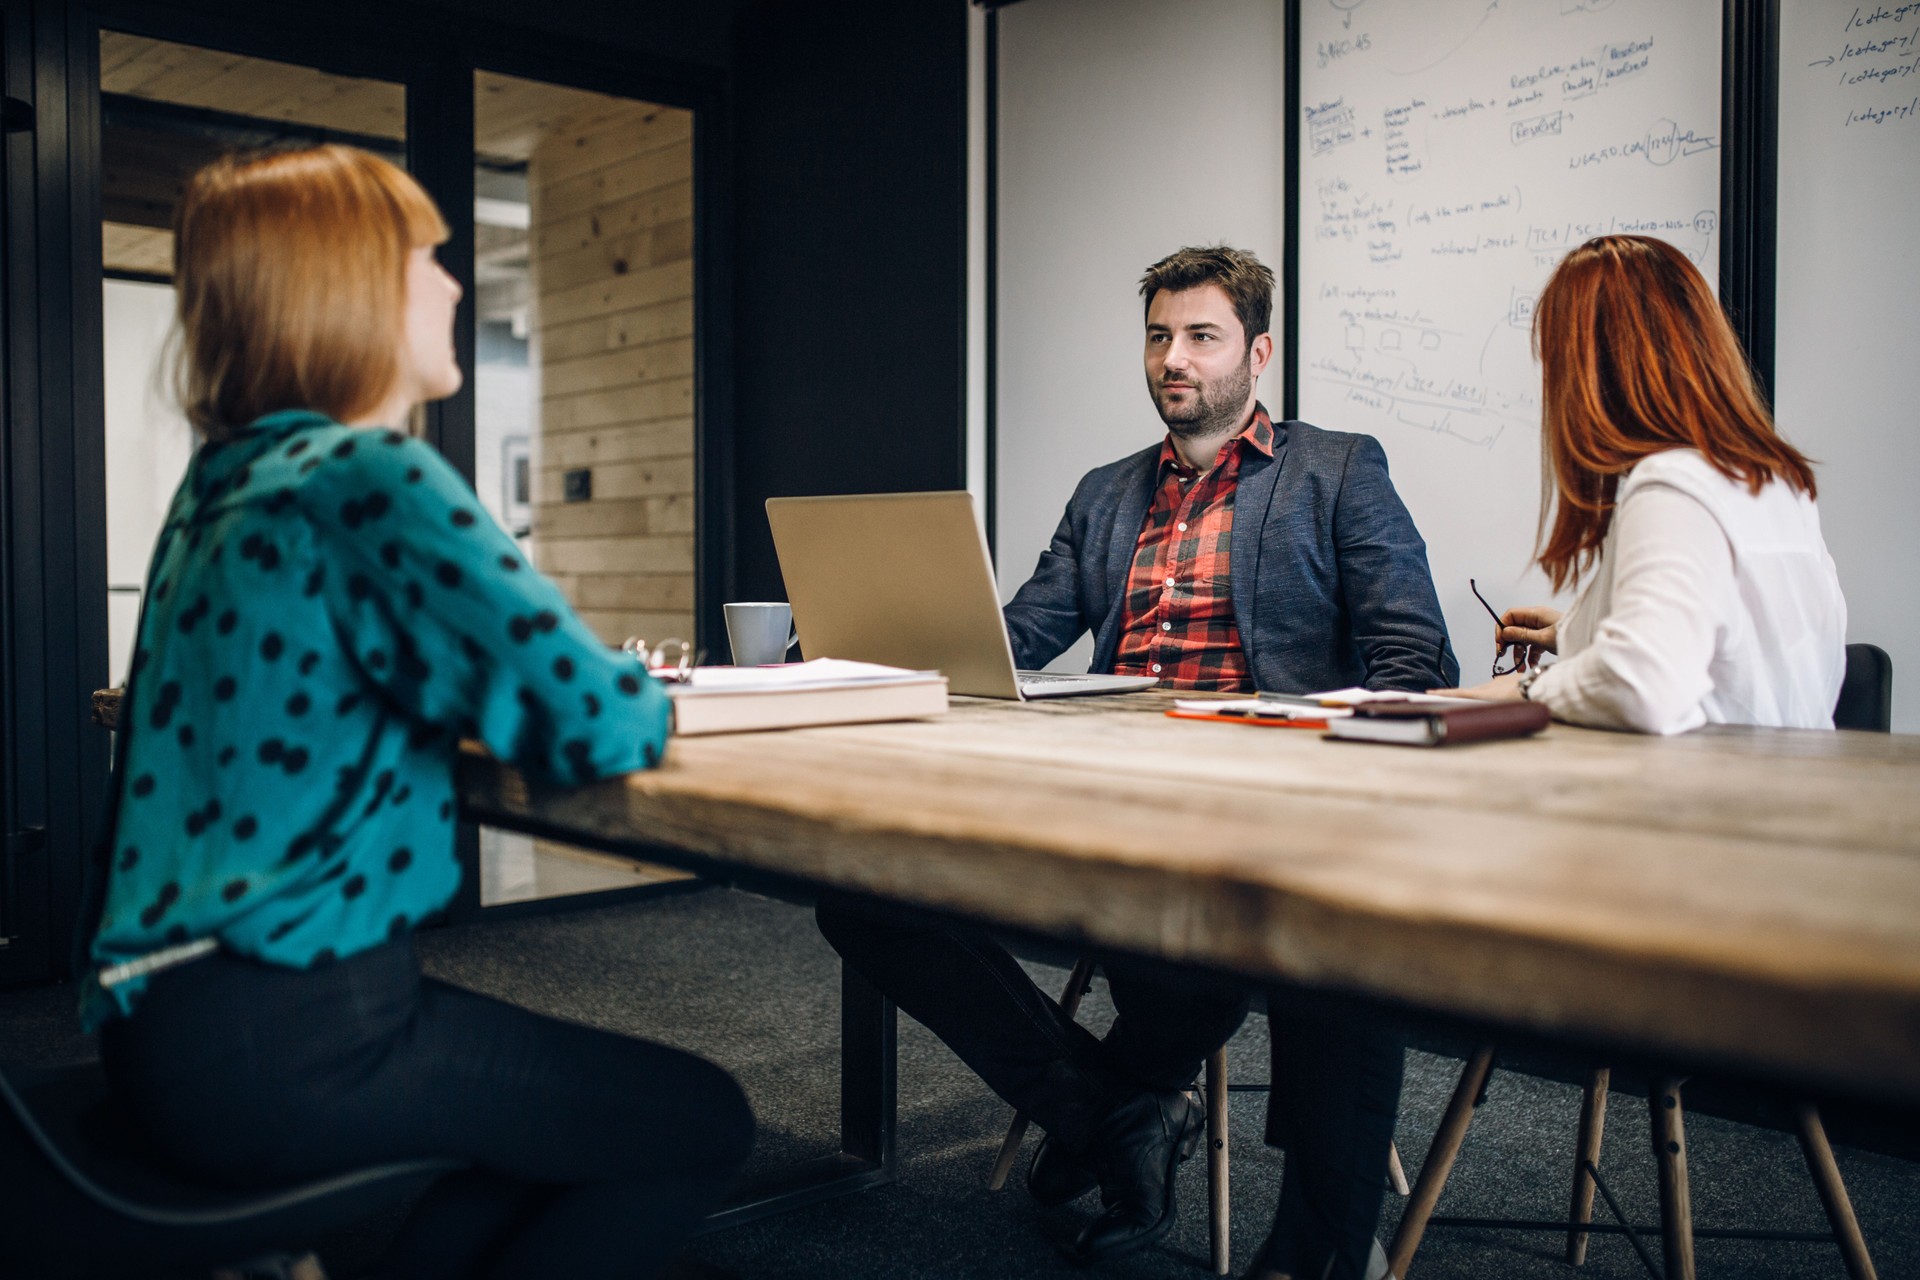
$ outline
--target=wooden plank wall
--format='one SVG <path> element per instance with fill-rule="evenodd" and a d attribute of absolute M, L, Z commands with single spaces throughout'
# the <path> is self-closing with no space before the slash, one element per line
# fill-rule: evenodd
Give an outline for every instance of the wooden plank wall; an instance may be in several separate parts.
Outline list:
<path fill-rule="evenodd" d="M 530 155 L 531 265 L 537 307 L 534 359 L 540 374 L 542 426 L 534 441 L 533 558 L 560 586 L 587 622 L 610 644 L 636 634 L 652 641 L 694 635 L 693 203 L 692 112 L 660 105 L 600 99 L 542 140 Z M 591 501 L 564 502 L 564 472 L 583 468 L 592 472 Z"/>

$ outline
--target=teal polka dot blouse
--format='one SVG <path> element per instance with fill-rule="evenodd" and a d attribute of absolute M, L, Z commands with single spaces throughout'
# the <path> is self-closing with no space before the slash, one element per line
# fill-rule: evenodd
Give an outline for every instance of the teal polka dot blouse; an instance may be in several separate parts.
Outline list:
<path fill-rule="evenodd" d="M 200 447 L 172 504 L 155 550 L 122 719 L 122 786 L 83 1011 L 89 1026 L 133 1008 L 145 979 L 98 980 L 157 952 L 209 939 L 238 954 L 297 969 L 326 963 L 399 936 L 450 901 L 461 875 L 454 853 L 453 765 L 459 738 L 478 737 L 495 755 L 559 782 L 584 781 L 657 764 L 669 729 L 667 696 L 627 655 L 604 646 L 481 508 L 471 487 L 431 446 L 393 431 L 351 429 L 308 411 L 266 416 L 229 442 Z"/>

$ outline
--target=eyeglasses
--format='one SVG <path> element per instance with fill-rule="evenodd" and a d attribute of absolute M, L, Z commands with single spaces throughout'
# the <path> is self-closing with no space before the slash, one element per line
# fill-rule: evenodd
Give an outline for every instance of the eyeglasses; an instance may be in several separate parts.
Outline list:
<path fill-rule="evenodd" d="M 1519 654 L 1517 650 L 1512 665 L 1502 668 L 1501 659 L 1506 653 L 1506 646 L 1501 643 L 1497 649 L 1491 675 L 1498 677 L 1513 673 L 1520 670 Z M 1500 615 L 1477 589 L 1477 582 L 1470 577 L 1470 588 L 1475 596 L 1496 623 L 1496 637 L 1499 629 L 1504 625 Z"/>
<path fill-rule="evenodd" d="M 690 642 L 676 638 L 664 639 L 658 646 L 650 647 L 644 639 L 639 637 L 628 637 L 621 646 L 624 651 L 632 655 L 656 678 L 669 683 L 691 683 L 695 668 L 704 662 L 706 655 L 704 650 L 695 650 Z"/>

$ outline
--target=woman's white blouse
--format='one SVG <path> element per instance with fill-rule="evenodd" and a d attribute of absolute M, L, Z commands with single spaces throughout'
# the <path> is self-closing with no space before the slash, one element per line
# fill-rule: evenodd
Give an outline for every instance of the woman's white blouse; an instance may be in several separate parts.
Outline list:
<path fill-rule="evenodd" d="M 1612 522 L 1588 587 L 1558 626 L 1559 661 L 1539 675 L 1528 694 L 1566 722 L 1662 734 L 1681 733 L 1709 722 L 1828 729 L 1844 671 L 1846 607 L 1813 501 L 1782 482 L 1768 483 L 1758 494 L 1715 470 L 1697 450 L 1675 449 L 1644 458 L 1622 481 Z"/>

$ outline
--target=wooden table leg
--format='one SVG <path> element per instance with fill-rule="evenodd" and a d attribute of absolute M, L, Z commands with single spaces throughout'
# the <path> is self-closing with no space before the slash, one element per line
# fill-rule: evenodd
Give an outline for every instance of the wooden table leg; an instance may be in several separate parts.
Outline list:
<path fill-rule="evenodd" d="M 890 1177 L 895 1171 L 895 1129 L 897 1114 L 897 1021 L 895 1006 L 850 966 L 842 964 L 841 1145 L 843 1153 L 874 1163 Z"/>
<path fill-rule="evenodd" d="M 1655 1078 L 1650 1089 L 1652 1141 L 1658 1167 L 1665 1280 L 1695 1280 L 1692 1231 L 1681 1096 L 1682 1078 Z"/>
<path fill-rule="evenodd" d="M 1876 1273 L 1835 1160 L 1816 1106 L 1803 1103 L 1796 1108 L 1796 1127 L 1806 1162 L 1827 1214 L 1849 1275 L 1854 1280 L 1875 1280 Z"/>
<path fill-rule="evenodd" d="M 1590 1073 L 1584 1089 L 1575 1156 L 1566 1255 L 1568 1263 L 1575 1266 L 1583 1265 L 1590 1235 L 1585 1229 L 1591 1221 L 1595 1190 L 1594 1180 L 1589 1170 L 1597 1167 L 1601 1150 L 1611 1069 L 1598 1067 Z"/>
<path fill-rule="evenodd" d="M 1230 1094 L 1226 1071 L 1226 1055 L 1223 1047 L 1208 1057 L 1205 1069 L 1206 1091 L 1209 1194 L 1209 1225 L 1212 1268 L 1215 1275 L 1224 1276 L 1230 1273 L 1230 1187 L 1228 1133 L 1228 1105 Z"/>
<path fill-rule="evenodd" d="M 1406 1280 L 1412 1257 L 1420 1242 L 1472 1118 L 1473 1110 L 1490 1073 L 1494 1050 L 1490 1045 L 1476 1050 L 1464 1068 L 1423 1166 L 1389 1251 L 1389 1267 L 1395 1277 Z"/>
<path fill-rule="evenodd" d="M 842 965 L 841 1081 L 840 1151 L 786 1167 L 735 1190 L 728 1203 L 707 1217 L 696 1229 L 701 1233 L 727 1229 L 892 1181 L 896 1172 L 896 1012 L 892 1003 L 848 966 Z"/>

